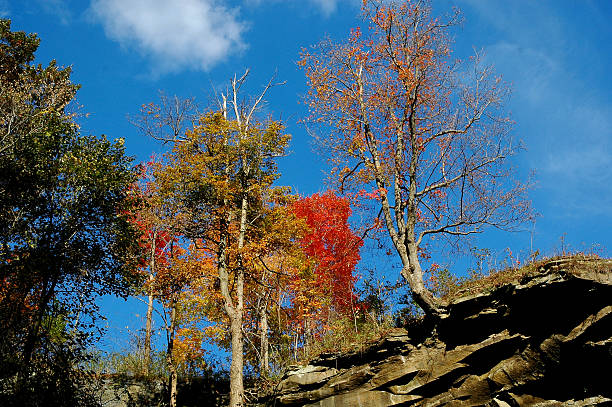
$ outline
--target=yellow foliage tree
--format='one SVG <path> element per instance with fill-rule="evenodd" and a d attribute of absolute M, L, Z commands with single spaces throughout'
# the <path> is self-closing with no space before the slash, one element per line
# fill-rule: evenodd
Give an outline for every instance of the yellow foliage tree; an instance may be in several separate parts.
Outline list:
<path fill-rule="evenodd" d="M 175 141 L 171 151 L 165 156 L 166 164 L 155 173 L 161 195 L 166 203 L 169 211 L 166 216 L 173 219 L 181 233 L 199 246 L 209 258 L 215 270 L 223 305 L 223 310 L 229 321 L 231 341 L 230 394 L 230 406 L 242 406 L 244 401 L 243 371 L 244 363 L 243 327 L 246 313 L 245 296 L 246 277 L 250 259 L 258 249 L 258 244 L 251 245 L 256 239 L 264 205 L 263 198 L 278 175 L 275 159 L 285 153 L 290 137 L 283 132 L 283 124 L 273 120 L 258 121 L 255 116 L 266 92 L 274 83 L 269 83 L 249 107 L 239 103 L 239 89 L 248 76 L 248 70 L 241 78 L 232 80 L 229 100 L 224 94 L 221 111 L 211 111 L 202 115 L 194 128 L 186 133 L 185 137 Z"/>

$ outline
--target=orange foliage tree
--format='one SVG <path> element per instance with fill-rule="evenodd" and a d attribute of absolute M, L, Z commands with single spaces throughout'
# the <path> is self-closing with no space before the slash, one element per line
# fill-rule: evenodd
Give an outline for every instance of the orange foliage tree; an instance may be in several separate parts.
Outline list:
<path fill-rule="evenodd" d="M 170 375 L 170 407 L 177 406 L 177 395 L 178 373 L 179 367 L 202 357 L 203 353 L 202 344 L 203 337 L 198 325 L 205 317 L 204 313 L 194 311 L 189 305 L 193 291 L 199 287 L 202 277 L 202 268 L 206 261 L 194 244 L 181 245 L 178 239 L 174 238 L 170 242 L 167 251 L 167 261 L 157 266 L 154 278 L 150 280 L 147 289 L 156 296 L 163 306 L 162 318 L 164 322 L 166 334 L 166 362 Z"/>
<path fill-rule="evenodd" d="M 142 166 L 140 183 L 133 186 L 132 191 L 139 203 L 130 214 L 130 221 L 140 233 L 140 247 L 143 254 L 139 272 L 146 276 L 142 291 L 148 296 L 144 348 L 145 368 L 144 375 L 149 374 L 151 341 L 154 300 L 162 306 L 157 311 L 163 322 L 166 335 L 166 365 L 170 374 L 170 406 L 176 406 L 178 373 L 180 367 L 202 356 L 202 338 L 196 325 L 205 317 L 201 312 L 184 312 L 190 302 L 191 294 L 195 288 L 200 286 L 203 275 L 201 270 L 207 259 L 200 256 L 194 244 L 187 244 L 177 232 L 177 226 L 174 219 L 168 216 L 167 202 L 162 199 L 159 193 L 159 184 L 154 172 L 162 170 L 162 163 L 152 160 Z"/>
<path fill-rule="evenodd" d="M 425 288 L 419 254 L 425 244 L 436 236 L 452 240 L 479 232 L 488 225 L 503 229 L 511 229 L 532 215 L 526 196 L 527 184 L 513 181 L 508 159 L 515 153 L 518 146 L 511 138 L 511 122 L 504 113 L 503 104 L 509 93 L 508 88 L 489 66 L 484 66 L 476 54 L 466 67 L 452 59 L 448 30 L 459 21 L 457 13 L 445 21 L 432 17 L 427 1 L 407 1 L 395 3 L 378 0 L 365 0 L 363 10 L 368 26 L 363 32 L 355 28 L 346 42 L 324 42 L 310 51 L 304 51 L 300 64 L 305 68 L 309 86 L 308 100 L 312 121 L 326 128 L 327 137 L 318 137 L 318 141 L 329 151 L 333 165 L 332 176 L 340 191 L 370 188 L 377 197 L 381 217 L 402 265 L 402 275 L 410 285 L 414 299 L 426 313 L 439 316 L 445 312 L 444 304 Z"/>

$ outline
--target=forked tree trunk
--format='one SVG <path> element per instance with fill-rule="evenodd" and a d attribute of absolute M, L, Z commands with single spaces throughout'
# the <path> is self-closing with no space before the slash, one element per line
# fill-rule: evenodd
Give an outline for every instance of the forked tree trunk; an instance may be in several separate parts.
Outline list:
<path fill-rule="evenodd" d="M 417 144 L 414 139 L 415 118 L 410 116 L 410 147 L 412 151 L 409 163 L 405 162 L 403 154 L 405 134 L 398 129 L 393 159 L 394 169 L 391 188 L 389 192 L 393 200 L 393 205 L 385 193 L 381 194 L 381 206 L 384 222 L 392 241 L 401 260 L 403 266 L 401 274 L 408 283 L 414 300 L 424 311 L 428 315 L 438 318 L 442 317 L 446 311 L 442 305 L 425 286 L 423 280 L 423 274 L 418 257 L 418 248 L 415 237 L 415 229 L 417 209 L 416 191 L 417 179 L 416 173 L 417 165 Z M 363 128 L 363 132 L 371 159 L 373 174 L 376 185 L 379 190 L 387 191 L 386 177 L 379 150 L 378 141 L 372 132 L 372 128 L 367 119 L 368 115 L 364 99 L 364 87 L 361 67 L 357 76 L 358 94 L 358 100 Z M 403 200 L 402 193 L 406 177 L 402 169 L 408 163 L 408 200 Z"/>
<path fill-rule="evenodd" d="M 232 298 L 229 281 L 230 273 L 228 267 L 228 250 L 230 243 L 229 228 L 234 218 L 234 213 L 230 210 L 227 216 L 225 228 L 227 229 L 222 235 L 217 254 L 220 289 L 223 299 L 224 310 L 230 321 L 231 351 L 230 378 L 230 394 L 229 407 L 242 407 L 244 399 L 243 370 L 243 335 L 242 331 L 243 315 L 244 272 L 241 267 L 238 268 L 235 281 L 236 287 L 236 301 Z M 240 251 L 244 244 L 244 233 L 246 229 L 246 197 L 243 197 L 241 204 L 240 219 L 240 232 L 238 240 L 238 250 Z M 227 98 L 222 94 L 222 110 L 224 118 L 227 119 Z M 225 176 L 229 178 L 229 163 L 226 162 Z M 224 207 L 230 203 L 224 198 Z M 234 104 L 237 96 L 234 92 Z M 228 145 L 226 139 L 223 144 Z"/>
<path fill-rule="evenodd" d="M 225 242 L 221 241 L 221 247 L 218 253 L 219 265 L 219 279 L 224 300 L 224 308 L 230 320 L 230 329 L 232 348 L 232 358 L 230 370 L 230 407 L 242 407 L 244 403 L 244 396 L 243 373 L 244 363 L 243 346 L 244 292 L 245 265 L 242 260 L 242 251 L 244 247 L 247 226 L 248 195 L 250 186 L 247 181 L 242 187 L 241 205 L 239 211 L 239 232 L 237 246 L 237 254 L 238 266 L 235 271 L 235 303 L 229 289 L 229 271 L 227 267 L 227 251 L 229 234 L 224 237 Z M 248 69 L 240 79 L 235 78 L 231 81 L 232 91 L 232 97 L 231 102 L 240 138 L 240 143 L 248 136 L 251 117 L 256 110 L 266 92 L 272 85 L 271 80 L 250 108 L 242 111 L 238 99 L 238 91 L 248 74 Z M 247 157 L 247 152 L 243 150 L 239 153 L 240 161 L 240 170 L 244 179 L 249 179 L 251 169 Z M 224 118 L 227 119 L 227 98 L 222 94 L 222 109 Z M 230 210 L 227 227 L 231 224 L 232 214 Z M 226 175 L 229 175 L 229 164 L 226 168 Z M 227 207 L 227 200 L 223 203 Z"/>
<path fill-rule="evenodd" d="M 229 407 L 241 407 L 243 404 L 244 389 L 243 384 L 243 347 L 242 324 L 242 311 L 240 307 L 241 297 L 240 293 L 238 293 L 235 305 L 229 287 L 229 273 L 227 267 L 227 236 L 224 236 L 221 242 L 218 254 L 218 268 L 220 287 L 223 299 L 224 310 L 230 321 L 231 351 L 230 380 L 230 396 Z M 232 216 L 227 217 L 230 224 Z M 237 280 L 242 279 L 239 274 Z"/>
<path fill-rule="evenodd" d="M 231 349 L 230 382 L 230 407 L 243 407 L 244 400 L 243 367 L 244 369 L 243 342 L 244 292 L 244 271 L 239 258 L 239 266 L 236 272 L 236 279 L 235 281 L 236 293 L 235 303 L 229 288 L 229 271 L 227 267 L 227 251 L 229 240 L 229 236 L 225 235 L 222 239 L 218 256 L 219 265 L 218 266 L 220 287 L 224 302 L 224 309 L 230 321 Z M 245 196 L 242 201 L 240 217 L 240 230 L 238 238 L 238 248 L 239 252 L 244 246 L 244 239 L 246 230 L 247 210 L 247 200 Z M 233 218 L 232 213 L 228 214 L 227 225 L 231 224 Z"/>

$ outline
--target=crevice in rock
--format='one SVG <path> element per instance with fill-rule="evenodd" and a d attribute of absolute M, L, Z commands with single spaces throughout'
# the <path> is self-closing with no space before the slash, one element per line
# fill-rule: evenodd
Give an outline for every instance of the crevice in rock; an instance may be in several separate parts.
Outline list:
<path fill-rule="evenodd" d="M 525 338 L 520 336 L 515 336 L 478 349 L 470 354 L 461 361 L 470 366 L 470 371 L 472 374 L 479 375 L 483 374 L 491 370 L 501 360 L 506 359 L 524 350 Z"/>
<path fill-rule="evenodd" d="M 390 381 L 383 384 L 377 387 L 374 387 L 373 390 L 388 391 L 386 392 L 395 393 L 391 389 L 391 387 L 396 386 L 400 386 L 405 385 L 412 381 L 419 371 L 414 371 Z"/>
<path fill-rule="evenodd" d="M 452 388 L 454 383 L 468 372 L 468 368 L 462 367 L 450 371 L 447 373 L 437 377 L 433 378 L 429 381 L 419 386 L 409 393 L 421 396 L 424 398 L 428 398 L 447 391 Z"/>

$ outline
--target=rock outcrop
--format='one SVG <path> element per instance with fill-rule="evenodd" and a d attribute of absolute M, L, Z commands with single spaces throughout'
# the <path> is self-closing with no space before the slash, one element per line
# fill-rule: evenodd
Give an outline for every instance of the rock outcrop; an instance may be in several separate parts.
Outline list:
<path fill-rule="evenodd" d="M 549 262 L 519 282 L 499 287 L 489 292 L 463 297 L 450 304 L 448 317 L 434 322 L 426 320 L 414 328 L 394 330 L 382 340 L 361 352 L 341 355 L 325 354 L 304 367 L 296 368 L 285 375 L 271 404 L 278 406 L 443 406 L 612 406 L 612 261 L 595 261 L 573 262 L 571 271 L 566 261 Z"/>
<path fill-rule="evenodd" d="M 160 407 L 168 405 L 169 393 L 167 380 L 159 378 L 144 379 L 118 375 L 99 377 L 97 381 L 92 384 L 94 393 L 99 404 L 104 407 Z M 226 406 L 228 402 L 228 392 L 229 384 L 225 378 L 211 375 L 206 377 L 196 377 L 186 381 L 179 381 L 178 390 L 177 405 L 182 407 L 193 406 Z"/>

